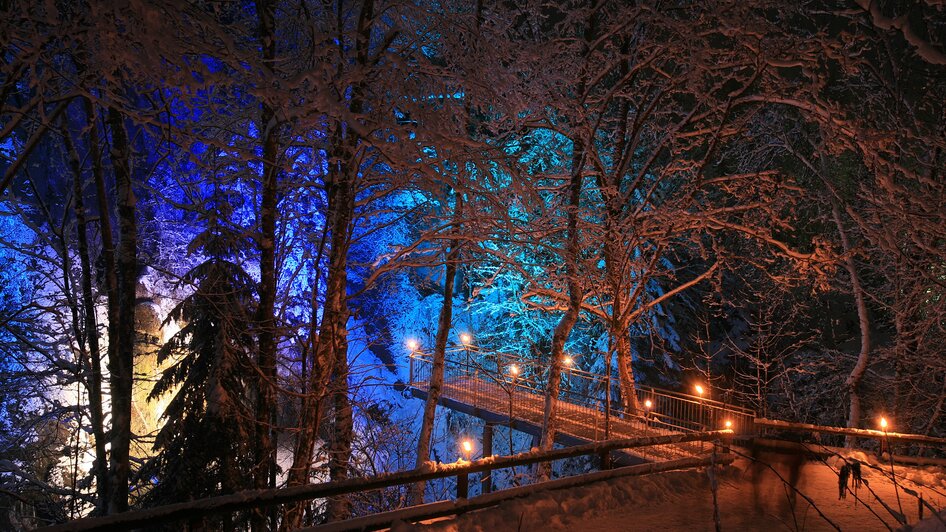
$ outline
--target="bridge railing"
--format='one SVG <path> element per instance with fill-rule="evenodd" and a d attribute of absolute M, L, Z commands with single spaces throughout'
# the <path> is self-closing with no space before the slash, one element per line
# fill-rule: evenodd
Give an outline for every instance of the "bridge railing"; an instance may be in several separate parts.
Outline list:
<path fill-rule="evenodd" d="M 640 411 L 630 413 L 623 406 L 617 381 L 606 376 L 567 366 L 562 371 L 558 406 L 560 415 L 582 416 L 598 439 L 609 437 L 608 429 L 616 421 L 635 424 L 635 431 L 657 433 L 664 431 L 691 432 L 729 428 L 738 434 L 753 434 L 755 411 L 708 398 L 639 385 L 636 390 Z M 482 406 L 478 400 L 482 399 L 484 404 L 491 404 L 504 398 L 509 400 L 511 410 L 513 390 L 524 391 L 544 396 L 547 388 L 549 367 L 545 364 L 503 353 L 483 351 L 471 346 L 451 346 L 445 355 L 445 383 L 462 381 L 468 395 L 472 395 L 475 407 Z M 432 355 L 416 350 L 410 357 L 410 379 L 413 384 L 425 385 L 429 380 L 432 367 Z M 503 391 L 498 393 L 495 387 L 481 385 L 482 381 L 498 384 Z"/>
<path fill-rule="evenodd" d="M 399 520 L 412 521 L 455 514 L 495 505 L 504 500 L 522 496 L 541 489 L 558 489 L 626 476 L 640 475 L 732 463 L 733 455 L 728 452 L 731 431 L 710 431 L 700 433 L 678 434 L 664 436 L 617 439 L 545 451 L 533 451 L 510 456 L 493 456 L 471 461 L 437 464 L 429 462 L 418 468 L 338 481 L 270 489 L 251 490 L 101 517 L 84 518 L 41 529 L 46 532 L 97 532 L 133 530 L 178 522 L 196 522 L 205 517 L 378 490 L 437 479 L 456 478 L 456 500 L 431 503 L 324 525 L 318 530 L 373 530 Z M 475 474 L 489 475 L 491 471 L 627 449 L 634 449 L 687 442 L 702 442 L 720 451 L 712 456 L 633 466 L 567 477 L 519 488 L 512 488 L 470 498 L 470 477 Z"/>

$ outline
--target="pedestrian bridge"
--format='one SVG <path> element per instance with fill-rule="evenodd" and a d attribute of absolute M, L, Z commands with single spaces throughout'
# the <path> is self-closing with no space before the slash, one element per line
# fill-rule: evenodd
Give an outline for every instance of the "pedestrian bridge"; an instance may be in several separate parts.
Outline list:
<path fill-rule="evenodd" d="M 566 359 L 559 392 L 556 422 L 556 441 L 567 446 L 606 440 L 666 435 L 728 428 L 739 434 L 752 432 L 755 415 L 751 410 L 704 397 L 639 385 L 636 390 L 640 412 L 626 412 L 614 392 L 617 384 L 606 376 L 576 369 L 571 359 Z M 543 423 L 548 367 L 506 354 L 481 350 L 471 346 L 459 345 L 448 348 L 445 359 L 444 382 L 439 404 L 447 408 L 481 418 L 489 425 L 504 425 L 532 434 L 538 434 Z M 688 442 L 635 449 L 624 453 L 632 462 L 673 460 L 698 456 L 711 448 L 700 442 Z M 409 357 L 409 380 L 406 387 L 416 398 L 427 399 L 433 365 L 433 355 L 414 348 Z M 484 448 L 484 455 L 492 452 Z"/>

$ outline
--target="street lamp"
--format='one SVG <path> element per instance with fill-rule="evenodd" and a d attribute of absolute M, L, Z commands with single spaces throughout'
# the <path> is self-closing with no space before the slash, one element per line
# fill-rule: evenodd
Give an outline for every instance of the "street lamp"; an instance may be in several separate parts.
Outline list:
<path fill-rule="evenodd" d="M 894 485 L 896 495 L 898 503 L 898 507 L 902 515 L 902 506 L 899 495 L 898 485 L 895 474 L 894 467 L 894 462 L 892 450 L 889 443 L 888 430 L 888 420 L 884 417 L 880 417 L 880 427 L 884 434 L 884 446 L 887 450 L 890 462 L 891 475 L 891 479 Z"/>
<path fill-rule="evenodd" d="M 468 498 L 469 473 L 468 472 L 464 472 L 457 475 L 457 498 Z M 467 462 L 471 462 L 471 456 L 473 449 L 473 443 L 468 439 L 461 441 L 461 447 L 466 457 Z"/>
<path fill-rule="evenodd" d="M 644 401 L 645 415 L 645 423 L 648 428 L 651 424 L 652 412 L 653 403 L 651 399 L 647 399 Z"/>
<path fill-rule="evenodd" d="M 702 429 L 706 430 L 705 429 L 703 410 L 703 396 L 705 392 L 704 388 L 699 384 L 694 386 L 699 398 L 699 423 Z"/>
<path fill-rule="evenodd" d="M 469 348 L 471 344 L 472 340 L 472 336 L 468 333 L 460 333 L 459 338 L 466 356 L 466 368 L 465 370 L 468 376 L 471 372 L 472 368 L 471 361 L 471 357 Z"/>
<path fill-rule="evenodd" d="M 514 424 L 513 417 L 513 393 L 517 378 L 520 372 L 519 367 L 515 364 L 509 364 L 508 371 L 512 379 L 512 385 L 508 387 L 509 403 L 509 451 L 510 455 L 513 454 L 513 428 Z M 513 467 L 513 471 L 515 471 L 515 467 Z"/>
<path fill-rule="evenodd" d="M 414 339 L 409 339 L 405 342 L 407 347 L 410 351 L 409 360 L 409 381 L 413 386 L 415 373 L 414 365 L 415 353 L 419 347 L 419 343 Z"/>
<path fill-rule="evenodd" d="M 571 389 L 571 384 L 572 370 L 574 363 L 573 357 L 569 355 L 564 355 L 562 359 L 562 363 L 567 369 L 566 385 L 566 389 L 570 391 Z"/>
<path fill-rule="evenodd" d="M 703 402 L 703 395 L 705 390 L 700 384 L 696 384 L 695 389 L 699 398 L 699 422 L 701 429 L 705 431 L 706 427 L 704 423 Z M 700 439 L 700 451 L 702 452 L 704 448 L 704 441 Z"/>

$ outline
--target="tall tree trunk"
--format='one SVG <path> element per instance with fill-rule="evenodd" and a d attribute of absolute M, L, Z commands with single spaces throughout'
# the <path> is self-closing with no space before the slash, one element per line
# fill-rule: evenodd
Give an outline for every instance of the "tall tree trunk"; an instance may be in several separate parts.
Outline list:
<path fill-rule="evenodd" d="M 568 293 L 568 304 L 565 312 L 556 326 L 553 335 L 550 356 L 550 366 L 544 406 L 543 424 L 539 439 L 540 448 L 544 450 L 552 449 L 555 437 L 555 427 L 565 344 L 579 316 L 581 303 L 583 298 L 582 288 L 578 278 L 579 273 L 578 262 L 580 251 L 578 224 L 581 193 L 586 152 L 582 118 L 576 118 L 574 126 L 570 182 L 568 186 L 569 198 L 567 210 L 567 238 L 565 258 Z M 589 44 L 593 40 L 595 32 L 595 18 L 598 2 L 593 2 L 583 32 L 583 56 L 587 51 Z M 551 471 L 551 463 L 540 463 L 537 468 L 537 473 L 540 478 L 548 478 Z M 576 93 L 583 96 L 586 86 L 586 72 L 581 72 Z M 584 101 L 578 101 L 578 106 L 584 106 Z"/>
<path fill-rule="evenodd" d="M 445 352 L 452 320 L 453 301 L 460 242 L 456 237 L 449 242 L 449 249 L 445 258 L 445 276 L 442 307 L 439 316 L 437 333 L 434 346 L 433 363 L 418 444 L 415 467 L 419 467 L 430 458 L 431 441 L 435 419 L 436 407 L 442 394 L 445 364 Z M 463 201 L 461 193 L 457 193 L 453 219 L 452 229 L 455 233 L 463 213 Z M 414 504 L 422 504 L 426 482 L 419 482 L 413 486 L 412 498 Z"/>
<path fill-rule="evenodd" d="M 96 481 L 96 514 L 104 514 L 106 510 L 107 486 L 107 459 L 101 384 L 101 356 L 92 283 L 92 271 L 88 239 L 88 223 L 86 213 L 81 163 L 78 152 L 67 127 L 63 133 L 69 155 L 69 162 L 75 177 L 73 192 L 75 197 L 74 203 L 77 226 L 78 251 L 81 277 L 82 305 L 84 318 L 85 340 L 87 342 L 90 372 L 86 380 L 89 397 L 90 418 L 94 440 L 95 460 L 92 471 Z M 97 158 L 97 138 L 91 137 L 89 143 L 93 158 Z"/>
<path fill-rule="evenodd" d="M 347 323 L 348 313 L 347 304 L 343 302 L 336 318 L 334 355 L 333 388 L 334 418 L 333 436 L 329 446 L 329 477 L 332 483 L 348 479 L 353 438 L 353 413 L 348 383 L 349 371 L 347 333 Z M 347 519 L 351 514 L 351 501 L 349 496 L 344 495 L 330 498 L 327 510 L 327 520 L 331 522 Z"/>
<path fill-rule="evenodd" d="M 117 209 L 120 231 L 119 249 L 115 266 L 118 283 L 117 326 L 110 321 L 109 328 L 116 328 L 114 349 L 110 346 L 111 419 L 110 494 L 108 506 L 108 513 L 121 513 L 128 509 L 129 451 L 131 436 L 131 420 L 135 335 L 135 307 L 138 264 L 137 255 L 136 197 L 133 190 L 130 166 L 130 148 L 121 113 L 111 106 L 108 111 L 108 122 L 111 135 L 111 158 L 116 183 Z"/>
<path fill-rule="evenodd" d="M 843 264 L 849 275 L 857 313 L 860 333 L 860 351 L 854 367 L 845 382 L 850 395 L 850 406 L 847 424 L 848 428 L 858 428 L 862 414 L 861 402 L 859 387 L 867 368 L 870 352 L 870 329 L 869 316 L 864 291 L 856 267 L 848 234 L 843 224 L 837 200 L 832 195 L 831 199 L 832 216 L 837 228 L 841 241 L 844 258 Z M 854 437 L 846 437 L 846 446 L 851 447 L 854 443 Z"/>
<path fill-rule="evenodd" d="M 627 325 L 620 325 L 618 329 L 612 331 L 616 341 L 616 349 L 618 365 L 619 377 L 621 388 L 621 395 L 625 412 L 630 415 L 636 415 L 639 410 L 635 379 L 632 366 L 632 356 L 629 330 Z"/>
<path fill-rule="evenodd" d="M 333 347 L 335 423 L 330 451 L 329 472 L 331 481 L 346 480 L 349 476 L 352 445 L 354 438 L 353 421 L 348 376 L 348 359 L 347 322 L 349 315 L 347 292 L 347 258 L 350 242 L 350 233 L 354 218 L 358 176 L 362 170 L 358 157 L 360 138 L 350 126 L 339 124 L 340 141 L 343 166 L 339 170 L 340 181 L 334 184 L 335 192 L 331 194 L 338 199 L 338 217 L 333 234 L 333 248 L 339 267 L 338 281 L 335 291 L 337 310 L 334 314 L 334 328 Z M 364 78 L 352 87 L 350 109 L 352 115 L 357 117 L 363 112 L 372 28 L 375 15 L 375 0 L 364 0 L 360 10 L 355 38 L 355 67 Z M 328 521 L 344 520 L 351 515 L 351 500 L 349 494 L 330 499 L 327 514 Z"/>
<path fill-rule="evenodd" d="M 276 462 L 273 430 L 275 406 L 276 356 L 275 305 L 277 282 L 275 251 L 278 190 L 278 126 L 274 110 L 265 98 L 261 106 L 259 128 L 262 141 L 262 176 L 259 237 L 260 267 L 259 304 L 257 311 L 258 337 L 258 364 L 259 368 L 256 409 L 256 440 L 254 482 L 255 489 L 268 488 Z M 264 64 L 270 76 L 276 51 L 275 24 L 275 3 L 268 0 L 257 0 L 256 5 L 259 22 L 259 38 L 262 49 Z M 267 523 L 262 509 L 253 513 L 252 524 L 253 530 L 264 530 L 272 527 L 276 522 Z M 275 520 L 275 513 L 269 512 L 271 518 Z"/>
<path fill-rule="evenodd" d="M 583 297 L 581 285 L 578 278 L 579 272 L 578 263 L 580 247 L 578 221 L 585 155 L 585 148 L 580 136 L 576 133 L 574 143 L 571 173 L 569 185 L 569 200 L 567 210 L 566 274 L 569 296 L 567 309 L 554 329 L 551 347 L 549 376 L 545 397 L 543 423 L 539 444 L 542 450 L 552 449 L 555 437 L 555 426 L 565 344 L 578 318 Z M 541 463 L 537 469 L 540 478 L 549 478 L 551 463 Z"/>
<path fill-rule="evenodd" d="M 332 391 L 335 415 L 329 468 L 331 480 L 348 478 L 353 437 L 353 425 L 348 386 L 348 362 L 347 323 L 349 315 L 347 292 L 347 257 L 354 214 L 359 168 L 356 158 L 359 136 L 340 119 L 335 126 L 330 152 L 334 156 L 325 181 L 325 188 L 327 201 L 327 224 L 331 237 L 325 301 L 309 389 L 303 401 L 303 412 L 291 469 L 288 476 L 288 486 L 301 485 L 308 481 L 313 449 L 321 419 L 322 404 L 330 378 L 334 384 Z M 367 68 L 372 23 L 374 16 L 374 0 L 364 0 L 359 14 L 354 51 L 354 68 Z M 329 520 L 341 519 L 350 514 L 350 500 L 347 495 L 330 501 L 328 511 Z M 349 109 L 356 118 L 363 110 L 364 81 L 351 87 Z M 297 527 L 303 516 L 304 504 L 295 504 L 287 508 L 282 528 L 289 529 Z M 344 46 L 343 40 L 339 40 L 337 46 Z M 342 49 L 342 57 L 350 51 Z"/>
<path fill-rule="evenodd" d="M 331 235 L 326 293 L 318 339 L 315 343 L 315 353 L 308 392 L 303 400 L 303 411 L 291 468 L 288 474 L 288 486 L 304 485 L 308 482 L 314 444 L 316 440 L 329 379 L 334 378 L 333 397 L 336 410 L 336 424 L 340 419 L 345 426 L 334 428 L 331 469 L 336 477 L 347 474 L 347 464 L 349 460 L 353 426 L 344 422 L 351 417 L 350 405 L 346 407 L 346 401 L 338 398 L 342 384 L 347 395 L 347 324 L 349 313 L 347 302 L 347 255 L 350 237 L 349 232 L 354 212 L 354 186 L 342 169 L 333 169 L 325 184 L 328 201 L 327 221 Z M 282 527 L 289 530 L 299 527 L 303 514 L 304 504 L 288 505 Z M 343 511 L 345 507 L 335 504 L 330 512 Z"/>
<path fill-rule="evenodd" d="M 609 332 L 617 357 L 620 394 L 625 412 L 632 415 L 636 414 L 639 408 L 633 370 L 629 326 L 624 316 L 629 313 L 629 307 L 634 304 L 631 297 L 624 298 L 627 281 L 622 271 L 622 259 L 617 244 L 617 239 L 621 238 L 620 233 L 609 229 L 604 246 L 604 253 L 606 276 L 612 292 L 611 311 L 611 318 L 608 324 Z M 608 207 L 606 224 L 611 228 L 620 215 L 620 207 Z"/>

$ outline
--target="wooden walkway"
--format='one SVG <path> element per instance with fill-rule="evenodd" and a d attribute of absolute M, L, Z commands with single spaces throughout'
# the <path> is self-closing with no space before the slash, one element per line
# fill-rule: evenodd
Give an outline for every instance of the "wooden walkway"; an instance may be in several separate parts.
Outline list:
<path fill-rule="evenodd" d="M 481 376 L 456 376 L 445 383 L 439 405 L 498 424 L 512 425 L 516 430 L 538 435 L 543 423 L 544 407 L 544 396 L 527 387 L 506 383 L 502 386 Z M 609 439 L 666 435 L 680 432 L 659 428 L 644 419 L 612 413 L 607 418 L 602 410 L 566 401 L 559 400 L 556 430 L 556 442 L 567 445 L 574 445 Z M 653 462 L 695 457 L 710 451 L 711 446 L 698 442 L 692 442 L 622 451 L 628 462 Z M 409 389 L 416 398 L 427 399 L 428 381 L 410 383 Z M 610 425 L 610 431 L 606 435 L 606 425 Z"/>

